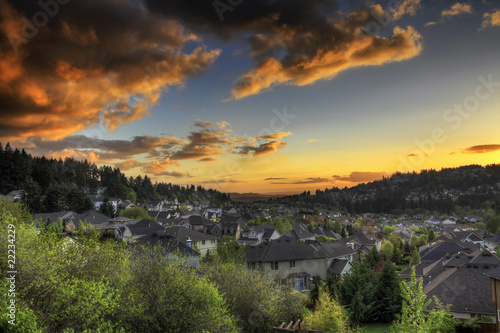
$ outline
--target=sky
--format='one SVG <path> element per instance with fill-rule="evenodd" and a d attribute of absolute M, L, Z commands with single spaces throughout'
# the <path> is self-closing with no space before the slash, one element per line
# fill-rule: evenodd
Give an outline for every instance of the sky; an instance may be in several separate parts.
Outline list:
<path fill-rule="evenodd" d="M 147 175 L 155 181 L 200 185 L 225 192 L 281 194 L 336 187 L 348 187 L 401 172 L 500 162 L 500 4 L 497 0 L 469 1 L 428 0 L 350 1 L 316 0 L 170 0 L 62 0 L 26 1 L 0 0 L 0 141 L 36 154 L 59 158 L 72 157 L 118 168 L 128 176 Z"/>

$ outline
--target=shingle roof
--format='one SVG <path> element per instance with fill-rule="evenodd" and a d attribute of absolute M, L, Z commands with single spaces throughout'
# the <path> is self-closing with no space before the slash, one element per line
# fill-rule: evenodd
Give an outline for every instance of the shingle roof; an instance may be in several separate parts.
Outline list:
<path fill-rule="evenodd" d="M 143 219 L 136 223 L 127 226 L 130 230 L 133 236 L 134 235 L 144 235 L 163 230 L 164 228 L 153 220 L 149 220 Z"/>
<path fill-rule="evenodd" d="M 489 277 L 484 274 L 492 269 L 489 265 L 487 269 L 484 265 L 466 264 L 459 268 L 447 278 L 442 281 L 427 294 L 429 296 L 436 296 L 445 304 L 451 304 L 451 312 L 460 312 L 495 315 L 495 304 L 491 299 L 491 294 Z M 432 302 L 430 307 L 434 307 L 434 302 Z"/>
<path fill-rule="evenodd" d="M 315 248 L 326 257 L 329 258 L 343 257 L 349 255 L 353 255 L 357 253 L 357 251 L 347 246 L 344 242 L 340 241 L 328 241 L 324 242 L 316 241 L 306 241 L 305 243 Z"/>
<path fill-rule="evenodd" d="M 246 256 L 248 261 L 253 261 L 268 262 L 275 261 L 298 260 L 325 258 L 325 254 L 323 254 L 314 248 L 298 240 L 286 237 L 260 244 L 256 246 L 246 246 L 245 248 Z"/>
<path fill-rule="evenodd" d="M 443 242 L 440 242 L 429 248 L 424 250 L 420 253 L 422 262 L 429 260 L 434 261 L 442 258 L 447 255 L 453 255 L 463 250 L 466 253 L 470 253 L 474 251 L 470 248 L 479 248 L 471 243 L 465 243 L 466 246 L 462 246 L 460 243 L 452 241 L 447 241 Z"/>
<path fill-rule="evenodd" d="M 170 235 L 160 235 L 157 233 L 152 233 L 141 238 L 138 242 L 139 245 L 147 245 L 154 246 L 159 245 L 169 253 L 178 253 L 183 256 L 200 256 L 200 253 L 199 253 L 193 249 L 179 241 Z"/>
<path fill-rule="evenodd" d="M 73 221 L 77 226 L 81 221 L 85 223 L 89 223 L 93 225 L 97 225 L 102 224 L 107 222 L 111 219 L 110 218 L 98 212 L 91 210 L 89 210 L 81 214 L 75 214 L 73 220 Z"/>
<path fill-rule="evenodd" d="M 297 228 L 298 229 L 293 229 L 284 234 L 284 236 L 292 237 L 293 238 L 299 240 L 301 240 L 312 237 L 315 237 L 315 235 L 307 231 Z"/>
<path fill-rule="evenodd" d="M 328 270 L 332 273 L 337 275 L 341 274 L 345 267 L 349 262 L 348 260 L 340 259 L 334 259 L 331 264 Z"/>
<path fill-rule="evenodd" d="M 209 240 L 216 239 L 217 237 L 197 231 L 190 229 L 176 226 L 176 227 L 167 228 L 163 233 L 163 234 L 168 235 L 170 235 L 174 237 L 182 242 L 186 242 L 185 241 L 188 236 L 194 242 L 205 240 Z"/>
<path fill-rule="evenodd" d="M 195 225 L 203 225 L 212 224 L 212 222 L 203 218 L 202 216 L 194 215 L 188 217 L 188 219 L 190 224 L 194 226 Z"/>

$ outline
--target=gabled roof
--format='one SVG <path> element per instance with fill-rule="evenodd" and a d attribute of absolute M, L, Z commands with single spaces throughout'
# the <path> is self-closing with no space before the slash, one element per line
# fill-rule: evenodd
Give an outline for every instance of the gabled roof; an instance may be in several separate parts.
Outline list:
<path fill-rule="evenodd" d="M 134 235 L 144 235 L 163 230 L 164 228 L 156 222 L 152 220 L 148 220 L 144 219 L 136 223 L 127 226 L 130 230 L 133 236 Z"/>
<path fill-rule="evenodd" d="M 110 220 L 110 218 L 98 212 L 91 210 L 89 210 L 81 214 L 75 214 L 73 218 L 73 222 L 77 225 L 81 222 L 80 221 L 94 225 L 104 224 Z"/>
<path fill-rule="evenodd" d="M 51 221 L 54 225 L 59 217 L 64 222 L 66 221 L 75 214 L 71 211 L 60 211 L 62 212 L 45 213 L 41 213 L 33 215 L 33 221 L 37 224 L 39 219 L 41 218 L 44 223 L 46 222 L 49 217 Z M 40 226 L 38 227 L 42 227 L 44 226 Z"/>
<path fill-rule="evenodd" d="M 190 224 L 194 226 L 195 225 L 200 226 L 210 224 L 212 224 L 212 222 L 203 218 L 202 216 L 194 215 L 190 215 L 188 219 Z"/>
<path fill-rule="evenodd" d="M 139 240 L 137 244 L 142 245 L 155 246 L 159 245 L 169 253 L 173 253 L 178 254 L 182 256 L 200 256 L 200 253 L 179 241 L 170 235 L 161 235 L 157 233 L 153 233 L 143 237 Z"/>
<path fill-rule="evenodd" d="M 422 262 L 423 261 L 431 260 L 432 261 L 440 259 L 448 255 L 453 255 L 461 251 L 467 253 L 471 253 L 474 251 L 471 249 L 476 249 L 479 247 L 471 243 L 464 243 L 452 241 L 440 241 L 429 247 L 425 249 L 420 252 Z"/>
<path fill-rule="evenodd" d="M 349 255 L 356 255 L 357 251 L 347 246 L 344 242 L 340 241 L 324 241 L 326 242 L 320 241 L 306 241 L 305 243 L 312 247 L 316 249 L 327 258 L 334 258 L 343 257 Z"/>
<path fill-rule="evenodd" d="M 184 243 L 188 236 L 192 241 L 196 242 L 204 240 L 208 240 L 217 239 L 217 237 L 187 228 L 177 226 L 175 227 L 167 228 L 163 233 L 163 234 L 172 236 L 180 241 Z"/>
<path fill-rule="evenodd" d="M 246 246 L 245 250 L 247 261 L 264 262 L 280 261 L 299 260 L 325 258 L 325 254 L 310 246 L 298 240 L 286 237 L 264 243 L 254 246 Z"/>
<path fill-rule="evenodd" d="M 297 228 L 298 229 L 293 229 L 285 233 L 282 237 L 285 236 L 293 238 L 297 240 L 301 240 L 312 237 L 315 237 L 315 235 L 307 231 Z"/>
<path fill-rule="evenodd" d="M 334 259 L 328 269 L 332 274 L 339 275 L 343 272 L 344 268 L 349 264 L 349 261 L 344 259 Z"/>
<path fill-rule="evenodd" d="M 221 224 L 225 223 L 230 224 L 234 224 L 236 223 L 240 225 L 240 227 L 244 227 L 247 223 L 247 221 L 241 217 L 239 216 L 225 216 L 221 218 L 219 222 Z"/>
<path fill-rule="evenodd" d="M 493 235 L 489 237 L 485 238 L 485 242 L 486 241 L 494 243 L 500 243 L 500 232 L 499 234 Z"/>
<path fill-rule="evenodd" d="M 495 315 L 495 304 L 491 299 L 490 279 L 484 273 L 491 271 L 491 266 L 475 264 L 465 264 L 454 271 L 448 277 L 441 281 L 434 280 L 431 284 L 436 283 L 437 285 L 427 293 L 428 297 L 436 296 L 445 304 L 451 304 L 451 311 L 456 312 Z M 434 306 L 433 301 L 430 307 Z"/>

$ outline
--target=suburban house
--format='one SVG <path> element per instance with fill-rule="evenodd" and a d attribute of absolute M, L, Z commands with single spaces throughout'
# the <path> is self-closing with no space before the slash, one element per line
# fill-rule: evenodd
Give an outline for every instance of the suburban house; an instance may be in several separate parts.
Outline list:
<path fill-rule="evenodd" d="M 219 223 L 212 227 L 210 226 L 205 226 L 204 229 L 208 231 L 209 227 L 211 229 L 210 233 L 215 236 L 218 237 L 227 236 L 234 237 L 236 240 L 240 238 L 242 230 L 242 229 L 238 223 Z"/>
<path fill-rule="evenodd" d="M 205 225 L 209 225 L 213 224 L 211 221 L 206 219 L 199 215 L 192 215 L 188 217 L 188 220 L 193 229 L 197 231 L 203 230 L 203 228 Z"/>
<path fill-rule="evenodd" d="M 382 248 L 382 241 L 375 237 L 360 232 L 355 235 L 351 237 L 341 240 L 349 247 L 357 251 L 360 250 L 367 254 L 371 251 L 372 247 L 375 246 L 379 252 Z"/>
<path fill-rule="evenodd" d="M 451 239 L 456 239 L 461 241 L 462 242 L 469 242 L 475 244 L 477 244 L 483 247 L 485 246 L 484 240 L 478 234 L 473 231 L 450 231 L 452 232 L 447 232 L 443 233 L 443 235 Z"/>
<path fill-rule="evenodd" d="M 314 240 L 316 239 L 316 235 L 307 231 L 307 229 L 299 224 L 294 224 L 293 229 L 285 233 L 282 237 L 289 237 L 298 240 Z"/>
<path fill-rule="evenodd" d="M 197 268 L 199 265 L 199 260 L 200 254 L 192 248 L 189 243 L 185 244 L 170 235 L 164 235 L 156 233 L 152 233 L 141 238 L 137 243 L 139 245 L 156 247 L 154 246 L 160 246 L 164 253 L 166 258 L 173 260 L 191 268 Z"/>
<path fill-rule="evenodd" d="M 199 252 L 203 258 L 208 254 L 215 254 L 217 247 L 217 237 L 212 235 L 205 234 L 205 233 L 177 226 L 176 227 L 166 228 L 163 234 L 172 236 L 179 241 L 186 244 L 189 239 L 191 242 L 190 247 L 199 249 Z"/>
<path fill-rule="evenodd" d="M 57 223 L 57 219 L 60 218 L 64 225 L 64 223 L 65 223 L 72 218 L 75 213 L 70 211 L 60 211 L 62 212 L 46 213 L 35 214 L 34 213 L 33 218 L 38 234 L 43 229 L 45 229 L 45 225 L 49 219 L 53 227 L 54 225 L 55 227 Z"/>
<path fill-rule="evenodd" d="M 126 226 L 130 231 L 131 237 L 132 238 L 127 241 L 135 241 L 140 238 L 152 233 L 165 230 L 164 229 L 164 227 L 163 227 L 154 221 L 152 220 L 148 220 L 144 219 L 132 224 Z"/>
<path fill-rule="evenodd" d="M 241 233 L 241 237 L 238 240 L 239 243 L 243 245 L 258 245 L 264 241 L 267 240 L 267 241 L 277 239 L 281 236 L 280 235 L 276 228 L 271 225 L 268 224 L 264 225 L 253 226 L 248 228 Z"/>
<path fill-rule="evenodd" d="M 343 242 L 319 242 L 315 241 L 307 242 L 303 242 L 293 238 L 287 237 L 281 237 L 281 238 L 253 246 L 249 245 L 245 247 L 246 259 L 249 267 L 262 270 L 266 274 L 272 275 L 277 279 L 289 284 L 298 290 L 308 289 L 313 278 L 317 276 L 325 280 L 328 275 L 330 270 L 335 270 L 335 274 L 344 274 L 348 271 L 349 267 L 343 266 L 337 269 L 337 262 L 332 266 L 334 259 L 340 259 L 348 261 L 352 258 L 356 251 L 347 247 Z"/>
<path fill-rule="evenodd" d="M 499 245 L 500 247 L 500 234 L 495 234 L 497 235 L 493 235 L 484 239 L 484 242 L 485 246 L 492 250 L 495 250 Z"/>
<path fill-rule="evenodd" d="M 488 277 L 490 278 L 491 298 L 495 305 L 495 319 L 494 321 L 496 325 L 496 332 L 498 332 L 500 328 L 500 266 L 495 268 L 484 273 Z"/>

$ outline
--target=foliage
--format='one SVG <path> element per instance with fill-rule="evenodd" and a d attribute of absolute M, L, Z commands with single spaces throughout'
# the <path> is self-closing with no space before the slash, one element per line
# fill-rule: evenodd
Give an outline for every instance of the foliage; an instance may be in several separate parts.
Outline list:
<path fill-rule="evenodd" d="M 411 287 L 404 281 L 400 283 L 401 293 L 403 301 L 401 314 L 397 316 L 397 320 L 393 324 L 390 329 L 391 333 L 404 332 L 424 333 L 431 332 L 441 333 L 450 332 L 454 332 L 456 322 L 449 311 L 441 306 L 427 313 L 423 311 L 428 310 L 431 300 L 426 297 L 423 292 L 423 281 L 416 283 L 415 270 L 412 268 L 411 279 Z M 436 298 L 436 303 L 439 303 Z"/>
<path fill-rule="evenodd" d="M 217 260 L 226 263 L 230 263 L 243 264 L 245 257 L 245 247 L 239 244 L 235 239 L 231 237 L 230 241 L 226 244 L 223 242 L 218 242 L 217 249 Z"/>
<path fill-rule="evenodd" d="M 310 316 L 305 319 L 306 327 L 308 329 L 320 330 L 324 332 L 345 332 L 349 331 L 348 317 L 346 312 L 335 298 L 332 297 L 328 289 L 320 287 L 319 292 L 318 299 L 316 303 L 314 311 Z"/>
<path fill-rule="evenodd" d="M 389 235 L 396 230 L 396 226 L 392 226 L 386 225 L 385 227 L 384 225 L 383 232 L 385 235 Z"/>
<path fill-rule="evenodd" d="M 412 265 L 416 265 L 420 263 L 421 261 L 421 259 L 418 248 L 416 246 L 412 254 L 411 261 Z"/>
<path fill-rule="evenodd" d="M 385 262 L 381 271 L 378 276 L 375 295 L 376 303 L 373 317 L 378 319 L 378 321 L 387 323 L 391 322 L 400 311 L 401 310 L 402 300 L 399 288 L 400 279 L 399 278 L 395 266 L 389 262 Z"/>
<path fill-rule="evenodd" d="M 260 272 L 256 270 L 250 270 L 232 263 L 224 263 L 217 262 L 206 269 L 205 274 L 218 288 L 221 293 L 225 295 L 230 312 L 236 319 L 242 332 L 269 332 L 273 327 L 282 322 L 300 319 L 306 300 L 306 296 L 298 292 L 289 290 L 287 286 L 282 285 L 269 279 Z"/>
<path fill-rule="evenodd" d="M 113 218 L 115 215 L 115 209 L 112 203 L 110 202 L 108 197 L 105 197 L 99 208 L 99 211 L 105 216 Z"/>
<path fill-rule="evenodd" d="M 435 239 L 436 237 L 435 231 L 432 229 L 431 229 L 428 234 L 428 240 L 429 242 Z"/>
<path fill-rule="evenodd" d="M 375 307 L 375 303 L 376 301 L 374 297 L 376 289 L 375 286 L 376 282 L 373 273 L 368 265 L 365 261 L 355 261 L 353 267 L 338 286 L 339 298 L 342 304 L 346 306 L 348 310 L 350 319 L 353 324 L 357 325 L 368 322 L 372 317 Z"/>
<path fill-rule="evenodd" d="M 335 241 L 336 239 L 332 237 L 328 237 L 324 235 L 316 235 L 316 241 Z"/>
<path fill-rule="evenodd" d="M 131 208 L 120 211 L 119 216 L 134 219 L 150 219 L 154 220 L 154 218 L 150 217 L 147 210 L 142 207 L 134 207 L 132 208 Z"/>
<path fill-rule="evenodd" d="M 392 256 L 394 249 L 394 248 L 393 244 L 389 241 L 385 241 L 382 246 L 382 252 L 385 257 L 387 257 L 387 258 Z"/>
<path fill-rule="evenodd" d="M 281 236 L 282 235 L 291 230 L 292 230 L 292 224 L 290 220 L 289 219 L 285 219 L 278 217 L 277 217 L 273 219 L 273 224 L 277 229 Z"/>
<path fill-rule="evenodd" d="M 372 246 L 372 248 L 367 258 L 366 259 L 367 263 L 369 266 L 372 269 L 376 267 L 378 262 L 381 260 L 381 256 L 376 246 Z"/>

